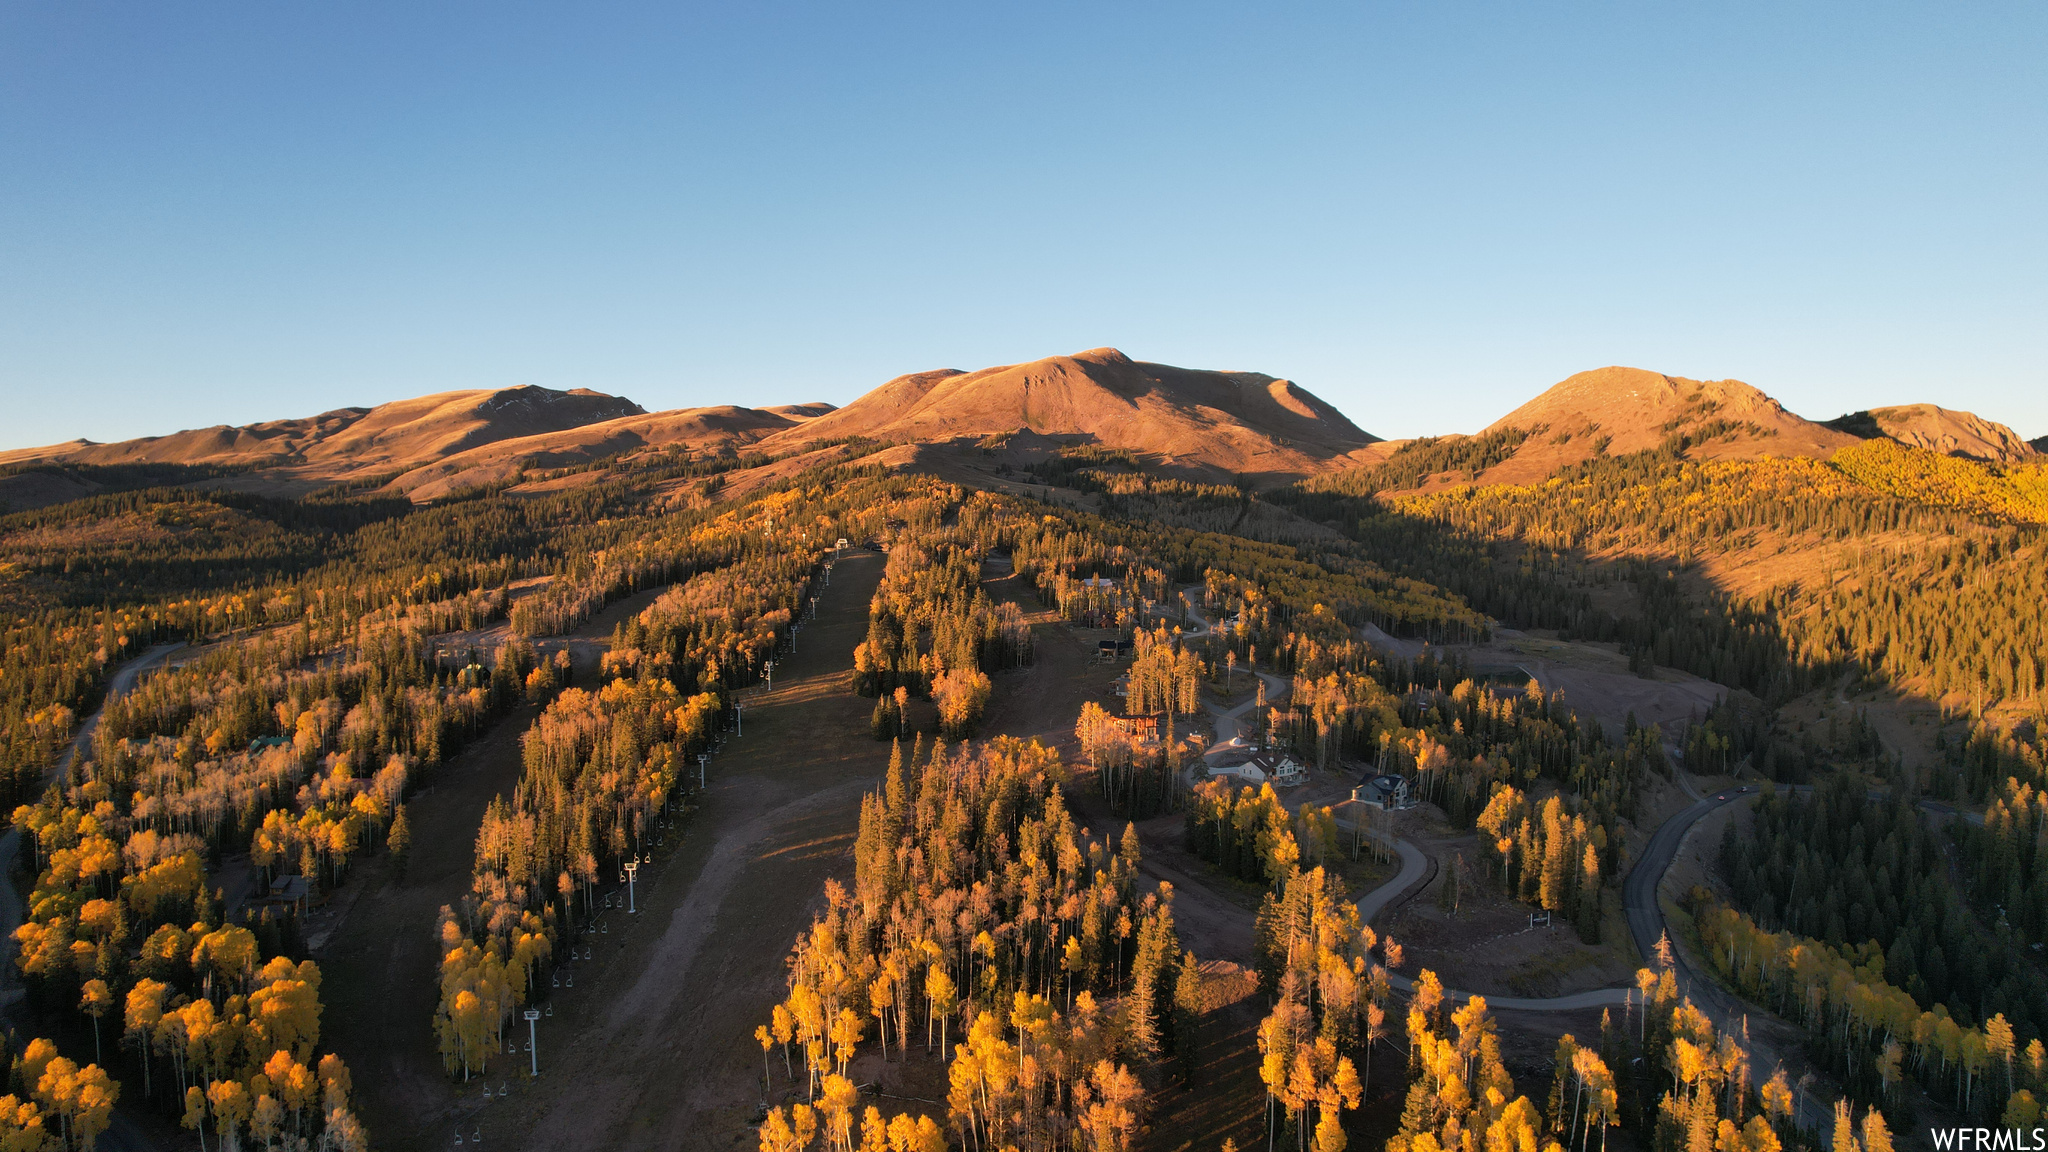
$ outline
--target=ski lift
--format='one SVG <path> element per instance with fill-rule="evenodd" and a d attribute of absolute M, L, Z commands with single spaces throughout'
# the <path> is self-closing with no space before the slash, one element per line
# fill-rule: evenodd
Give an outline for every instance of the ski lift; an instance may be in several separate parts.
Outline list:
<path fill-rule="evenodd" d="M 552 1017 L 553 1011 L 552 1003 L 550 1002 L 544 1006 L 544 1014 L 549 1017 Z"/>

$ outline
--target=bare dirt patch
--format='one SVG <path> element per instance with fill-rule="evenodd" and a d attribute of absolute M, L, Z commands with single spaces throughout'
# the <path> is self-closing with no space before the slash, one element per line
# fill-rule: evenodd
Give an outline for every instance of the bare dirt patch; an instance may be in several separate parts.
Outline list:
<path fill-rule="evenodd" d="M 528 1139 L 535 1148 L 618 1147 L 620 1135 L 671 1113 L 682 1130 L 744 1131 L 760 1095 L 760 1050 L 751 1043 L 752 1026 L 781 989 L 781 960 L 828 872 L 846 862 L 860 789 L 886 762 L 886 747 L 866 737 L 865 706 L 848 692 L 851 648 L 864 630 L 867 599 L 880 572 L 882 558 L 865 556 L 842 563 L 798 654 L 779 664 L 777 689 L 751 703 L 746 736 L 713 763 L 707 801 L 639 879 L 637 918 L 613 913 L 602 933 L 572 941 L 592 954 L 563 968 L 575 987 L 551 990 L 552 1014 L 540 1024 L 542 1080 L 520 1078 L 526 1053 L 500 1054 L 487 1080 L 508 1093 L 485 1105 L 480 1083 L 452 1083 L 443 1071 L 430 1024 L 437 998 L 435 916 L 468 889 L 476 830 L 484 806 L 515 784 L 520 768 L 518 739 L 532 719 L 530 709 L 509 716 L 443 767 L 409 806 L 416 848 L 402 878 L 380 857 L 368 862 L 357 880 L 375 895 L 355 903 L 323 953 L 328 1036 L 355 1071 L 362 1113 L 383 1149 L 435 1149 L 480 1131 L 495 1143 Z M 541 644 L 575 651 L 580 679 L 615 625 L 661 591 L 653 589 L 613 605 L 570 635 Z M 676 1083 L 693 1084 L 692 1107 L 677 1106 Z M 612 1111 L 601 1116 L 588 1108 L 605 1100 Z"/>
<path fill-rule="evenodd" d="M 1383 918 L 1384 931 L 1403 945 L 1410 971 L 1433 969 L 1451 989 L 1491 996 L 1542 997 L 1560 996 L 1625 983 L 1634 971 L 1633 955 L 1617 895 L 1603 912 L 1599 944 L 1583 943 L 1577 926 L 1559 915 L 1548 925 L 1531 925 L 1532 906 L 1506 895 L 1472 833 L 1457 833 L 1440 823 L 1426 825 L 1409 814 L 1402 835 L 1438 862 L 1436 876 Z M 1460 874 L 1456 911 L 1441 906 L 1455 860 Z"/>

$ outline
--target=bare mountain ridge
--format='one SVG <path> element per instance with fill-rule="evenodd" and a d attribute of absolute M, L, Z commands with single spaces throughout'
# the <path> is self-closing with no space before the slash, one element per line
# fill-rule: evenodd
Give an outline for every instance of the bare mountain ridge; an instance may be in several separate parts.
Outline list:
<path fill-rule="evenodd" d="M 1823 458 L 1857 441 L 1856 437 L 1796 415 L 1755 387 L 1736 380 L 1701 381 L 1619 366 L 1579 373 L 1558 383 L 1486 428 L 1481 435 L 1514 428 L 1531 433 L 1508 459 L 1483 473 L 1480 480 L 1489 483 L 1528 483 L 1549 476 L 1555 469 L 1600 455 L 1621 455 L 1656 448 L 1681 436 L 1687 456 L 1699 459 L 1806 456 Z"/>
<path fill-rule="evenodd" d="M 813 446 L 858 437 L 896 442 L 873 462 L 944 473 L 975 484 L 1078 443 L 1129 452 L 1155 470 L 1214 479 L 1245 477 L 1264 485 L 1384 462 L 1402 446 L 1363 432 L 1335 408 L 1289 381 L 1253 372 L 1201 371 L 1133 360 L 1113 348 L 973 371 L 948 369 L 898 376 L 840 410 L 822 402 L 757 408 L 723 405 L 648 413 L 632 401 L 584 389 L 561 391 L 533 387 L 441 393 L 368 408 L 344 408 L 307 418 L 195 430 L 111 444 L 86 441 L 0 453 L 0 465 L 163 463 L 230 465 L 254 471 L 205 484 L 294 494 L 358 476 L 397 476 L 385 488 L 428 501 L 471 486 L 512 482 L 524 471 L 558 469 L 652 451 L 735 456 L 749 450 L 785 459 L 777 474 L 825 459 Z M 1787 411 L 1776 400 L 1740 381 L 1701 381 L 1612 366 L 1575 375 L 1546 390 L 1486 429 L 1531 431 L 1507 458 L 1480 474 L 1481 483 L 1527 483 L 1597 454 L 1622 454 L 1670 443 L 1675 436 L 1693 458 L 1809 455 L 1822 458 L 1871 434 L 1979 458 L 2030 459 L 2033 449 L 2003 425 L 1928 405 L 1878 409 L 1819 425 Z M 60 469 L 0 477 L 0 500 L 17 509 L 89 495 L 96 483 Z M 602 472 L 529 482 L 534 490 L 589 482 Z M 1428 480 L 1427 488 L 1467 479 L 1448 474 Z"/>
<path fill-rule="evenodd" d="M 2033 459 L 2043 451 L 2039 442 L 2028 443 L 2009 427 L 1965 411 L 1949 410 L 1930 403 L 1870 409 L 1851 413 L 1827 422 L 1828 426 L 1865 439 L 1883 437 L 1945 455 L 1964 457 L 1991 463 L 2018 463 Z"/>
<path fill-rule="evenodd" d="M 568 393 L 536 388 L 445 393 L 368 408 L 346 408 L 308 418 L 195 430 L 111 444 L 80 442 L 0 454 L 0 463 L 161 463 L 231 465 L 256 471 L 215 484 L 291 494 L 359 476 L 397 474 L 386 488 L 427 501 L 467 487 L 513 481 L 527 469 L 557 469 L 643 451 L 735 452 L 751 446 L 774 457 L 806 454 L 814 443 L 860 437 L 897 442 L 884 463 L 927 468 L 991 435 L 1013 441 L 1010 464 L 1028 463 L 1074 443 L 1127 451 L 1154 467 L 1218 480 L 1242 476 L 1277 484 L 1345 465 L 1375 441 L 1332 406 L 1288 381 L 1257 373 L 1201 371 L 1135 361 L 1115 349 L 1100 349 L 978 371 L 940 370 L 897 377 L 840 410 L 822 402 L 755 409 L 728 405 L 647 413 L 631 401 L 581 389 Z M 45 475 L 37 483 L 52 497 L 74 494 Z"/>
<path fill-rule="evenodd" d="M 645 412 L 632 401 L 581 388 L 568 391 L 524 386 L 504 389 L 453 391 L 393 402 L 371 408 L 342 408 L 313 417 L 265 422 L 241 427 L 219 426 L 107 444 L 81 440 L 60 445 L 0 453 L 0 464 L 35 462 L 90 464 L 160 463 L 234 465 L 330 472 L 338 477 L 352 472 L 406 467 L 507 439 L 558 431 Z"/>
<path fill-rule="evenodd" d="M 969 372 L 952 369 L 915 373 L 896 378 L 838 410 L 761 441 L 763 451 L 785 450 L 816 440 L 854 436 L 930 445 L 1022 433 L 1132 452 L 1151 465 L 1223 476 L 1240 475 L 1277 481 L 1328 470 L 1377 441 L 1333 407 L 1289 381 L 1257 373 L 1193 370 L 1133 360 L 1112 347 Z"/>
<path fill-rule="evenodd" d="M 726 405 L 638 414 L 547 433 L 501 440 L 419 464 L 395 479 L 390 486 L 419 500 L 430 500 L 467 487 L 498 483 L 513 479 L 523 470 L 563 468 L 642 450 L 680 448 L 695 453 L 737 451 L 774 434 L 802 427 L 833 407 L 824 403 L 757 409 Z"/>

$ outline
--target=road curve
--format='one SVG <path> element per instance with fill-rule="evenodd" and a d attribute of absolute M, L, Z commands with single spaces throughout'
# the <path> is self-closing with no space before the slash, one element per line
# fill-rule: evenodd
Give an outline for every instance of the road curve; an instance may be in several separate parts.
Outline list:
<path fill-rule="evenodd" d="M 1656 892 L 1688 830 L 1701 818 L 1725 804 L 1755 793 L 1751 790 L 1726 790 L 1697 802 L 1666 820 L 1654 833 L 1648 846 L 1623 882 L 1623 903 L 1631 934 L 1640 955 L 1650 957 L 1666 928 Z M 1397 839 L 1394 844 L 1403 864 L 1397 875 L 1357 900 L 1361 921 L 1367 923 L 1424 878 L 1428 856 L 1409 841 Z M 1627 1003 L 1634 993 L 1633 986 L 1618 986 L 1553 997 L 1484 996 L 1489 1006 L 1525 1011 L 1569 1011 Z M 1683 994 L 1690 995 L 1704 1009 L 1721 1008 L 1720 1019 L 1740 1012 L 1712 982 L 1696 981 L 1681 959 L 1674 972 Z M 1413 980 L 1390 972 L 1392 984 L 1404 991 L 1412 991 Z M 1471 997 L 1472 993 L 1447 989 L 1449 997 Z"/>
<path fill-rule="evenodd" d="M 15 947 L 14 932 L 24 920 L 24 909 L 12 883 L 0 883 L 0 1012 L 9 1012 L 25 993 L 18 981 L 13 958 Z M 120 668 L 108 680 L 104 701 L 114 700 L 131 690 L 143 672 L 163 662 L 170 654 L 183 647 L 182 643 L 154 645 Z M 99 1137 L 99 1147 L 114 1152 L 149 1152 L 158 1146 L 131 1119 L 117 1108 L 112 1117 L 110 1127 Z M 46 785 L 68 771 L 80 747 L 89 748 L 105 704 L 85 720 L 45 779 Z M 0 876 L 13 869 L 20 845 L 19 830 L 10 826 L 0 837 Z"/>
<path fill-rule="evenodd" d="M 1362 923 L 1368 923 L 1389 905 L 1425 879 L 1430 869 L 1429 857 L 1409 841 L 1396 839 L 1395 846 L 1403 865 L 1396 876 L 1372 890 L 1357 902 Z M 1633 992 L 1632 986 L 1596 989 L 1559 997 L 1537 998 L 1481 994 L 1488 1005 L 1495 1008 L 1529 1011 L 1564 1011 L 1623 1004 Z M 1413 993 L 1414 980 L 1398 973 L 1389 972 L 1390 983 L 1404 993 Z M 1469 998 L 1476 994 L 1447 988 L 1447 998 Z"/>
<path fill-rule="evenodd" d="M 183 641 L 152 646 L 115 671 L 109 679 L 101 707 L 85 720 L 46 778 L 46 783 L 68 771 L 79 749 L 89 749 L 106 702 L 119 698 L 132 689 L 142 673 L 162 663 L 172 654 L 185 646 Z"/>
<path fill-rule="evenodd" d="M 1703 817 L 1727 804 L 1755 796 L 1755 788 L 1725 789 L 1698 801 L 1666 820 L 1654 833 L 1642 857 L 1634 864 L 1623 884 L 1624 911 L 1640 956 L 1651 957 L 1666 927 L 1657 894 L 1663 878 L 1690 829 Z M 1696 979 L 1682 955 L 1674 957 L 1674 973 L 1681 995 L 1689 998 L 1724 1033 L 1739 1033 L 1748 1008 L 1713 981 Z M 1482 995 L 1489 1007 L 1500 1010 L 1559 1012 L 1628 1004 L 1636 993 L 1631 986 L 1593 989 L 1565 996 L 1541 998 Z M 1411 867 L 1411 860 L 1425 855 L 1407 841 L 1395 841 L 1404 863 L 1400 873 L 1358 901 L 1362 920 L 1368 921 L 1419 880 L 1420 869 Z M 1810 1130 L 1823 1131 L 1831 1116 L 1813 1093 L 1800 1093 L 1800 1124 Z M 1782 1062 L 1772 1047 L 1752 1035 L 1749 1048 L 1754 1068 L 1774 1067 Z M 1413 979 L 1389 972 L 1390 984 L 1405 993 L 1413 993 Z M 1475 994 L 1446 988 L 1448 998 L 1469 998 Z"/>
<path fill-rule="evenodd" d="M 1357 903 L 1361 922 L 1367 924 L 1392 901 L 1423 880 L 1429 868 L 1429 857 L 1413 844 L 1397 838 L 1393 843 L 1401 861 L 1401 867 L 1396 876 L 1364 895 Z"/>

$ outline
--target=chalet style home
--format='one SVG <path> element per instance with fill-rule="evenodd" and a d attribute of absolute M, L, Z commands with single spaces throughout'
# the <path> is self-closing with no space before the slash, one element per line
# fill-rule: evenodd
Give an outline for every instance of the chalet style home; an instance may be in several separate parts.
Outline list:
<path fill-rule="evenodd" d="M 1363 803 L 1376 805 L 1386 810 L 1403 809 L 1413 807 L 1415 802 L 1410 783 L 1406 778 L 1391 774 L 1377 774 L 1364 777 L 1353 793 L 1353 798 Z"/>

